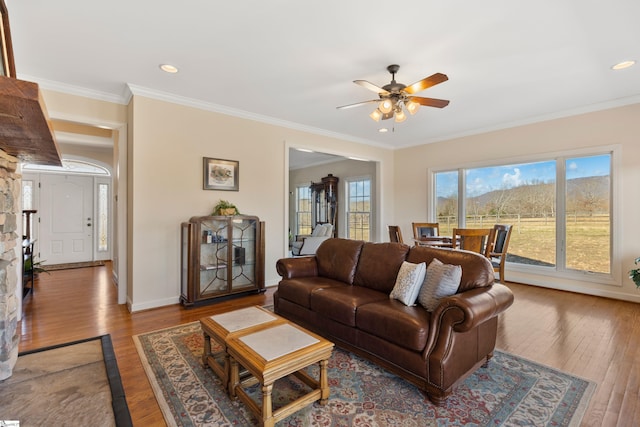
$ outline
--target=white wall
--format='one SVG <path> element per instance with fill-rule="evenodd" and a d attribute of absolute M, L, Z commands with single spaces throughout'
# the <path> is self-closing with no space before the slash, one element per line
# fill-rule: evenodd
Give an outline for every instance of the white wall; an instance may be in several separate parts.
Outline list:
<path fill-rule="evenodd" d="M 258 216 L 266 225 L 266 243 L 265 276 L 267 286 L 276 284 L 279 278 L 275 270 L 276 260 L 286 255 L 288 222 L 285 199 L 288 188 L 288 167 L 285 160 L 290 145 L 307 147 L 320 151 L 367 158 L 379 162 L 382 175 L 388 178 L 383 190 L 390 194 L 393 171 L 393 151 L 344 141 L 153 99 L 133 95 L 129 128 L 131 133 L 129 160 L 130 207 L 130 306 L 135 311 L 179 302 L 180 223 L 194 216 L 209 215 L 218 199 L 226 199 L 236 204 L 242 213 Z M 226 159 L 239 161 L 239 192 L 202 190 L 202 161 L 203 157 Z M 381 211 L 381 216 L 390 216 L 391 208 Z"/>
<path fill-rule="evenodd" d="M 411 221 L 427 218 L 427 168 L 432 167 L 467 165 L 474 162 L 515 158 L 549 152 L 615 144 L 622 146 L 620 217 L 621 221 L 620 258 L 613 261 L 619 274 L 619 286 L 588 284 L 586 290 L 591 293 L 639 301 L 639 293 L 624 273 L 632 267 L 634 258 L 640 255 L 640 200 L 638 196 L 640 144 L 637 140 L 640 133 L 640 104 L 420 146 L 393 151 L 239 118 L 135 95 L 128 106 L 48 91 L 43 92 L 51 118 L 117 127 L 123 124 L 128 134 L 129 209 L 128 264 L 128 305 L 135 311 L 179 302 L 179 224 L 192 216 L 209 214 L 218 199 L 227 199 L 237 204 L 243 213 L 254 214 L 266 222 L 266 281 L 268 286 L 277 283 L 275 261 L 286 254 L 288 221 L 285 198 L 289 186 L 286 160 L 289 147 L 303 147 L 338 155 L 366 158 L 376 162 L 376 184 L 379 189 L 381 210 L 376 222 L 379 230 L 389 223 L 398 223 L 409 235 Z M 240 160 L 240 192 L 202 190 L 202 157 Z M 510 278 L 567 289 L 585 284 L 553 281 L 546 277 L 517 277 Z"/>
<path fill-rule="evenodd" d="M 484 162 L 499 162 L 503 159 L 508 162 L 528 156 L 600 146 L 621 145 L 621 169 L 618 182 L 621 194 L 618 205 L 612 207 L 619 210 L 619 228 L 622 232 L 619 237 L 620 257 L 613 260 L 612 270 L 618 272 L 615 286 L 536 275 L 511 273 L 507 270 L 509 280 L 636 301 L 640 302 L 640 293 L 626 273 L 633 265 L 633 260 L 640 255 L 640 198 L 637 193 L 640 180 L 640 118 L 640 104 L 628 106 L 523 126 L 421 146 L 397 150 L 395 154 L 395 174 L 394 187 L 396 209 L 395 216 L 397 222 L 406 233 L 411 231 L 411 222 L 418 220 L 427 220 L 427 199 L 430 195 L 427 189 L 427 169 L 437 167 L 462 167 Z"/>

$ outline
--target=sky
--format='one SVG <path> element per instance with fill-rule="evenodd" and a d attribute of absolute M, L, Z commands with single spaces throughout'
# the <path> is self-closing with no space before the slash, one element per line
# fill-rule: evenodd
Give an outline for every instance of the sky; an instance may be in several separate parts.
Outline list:
<path fill-rule="evenodd" d="M 528 163 L 470 169 L 466 169 L 467 197 L 474 197 L 494 190 L 518 187 L 525 184 L 540 183 L 553 183 L 556 179 L 556 160 Z M 594 156 L 566 158 L 566 178 L 570 179 L 594 176 L 605 176 L 610 174 L 610 154 Z M 457 171 L 436 173 L 436 193 L 438 197 L 447 197 L 457 193 Z"/>

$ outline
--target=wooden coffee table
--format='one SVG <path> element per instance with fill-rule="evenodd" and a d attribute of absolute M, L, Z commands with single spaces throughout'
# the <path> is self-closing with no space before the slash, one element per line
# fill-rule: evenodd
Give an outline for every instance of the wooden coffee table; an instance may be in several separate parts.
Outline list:
<path fill-rule="evenodd" d="M 227 352 L 226 339 L 230 334 L 242 331 L 252 331 L 269 324 L 282 324 L 285 320 L 271 312 L 259 306 L 255 306 L 216 315 L 210 316 L 200 319 L 204 337 L 204 349 L 202 357 L 203 364 L 210 367 L 219 377 L 222 381 L 224 389 L 228 389 L 230 368 L 229 360 L 229 356 Z M 214 353 L 212 350 L 211 340 L 213 339 L 222 349 Z"/>
<path fill-rule="evenodd" d="M 330 393 L 327 376 L 327 366 L 334 344 L 317 335 L 283 319 L 285 323 L 277 324 L 264 324 L 251 331 L 247 330 L 227 335 L 227 351 L 230 356 L 230 371 L 229 394 L 233 397 L 238 397 L 261 421 L 261 425 L 269 427 L 315 401 L 326 404 Z M 294 401 L 274 411 L 272 404 L 272 392 L 275 380 L 293 374 L 313 390 Z M 243 388 L 257 382 L 261 385 L 262 395 L 262 405 L 260 406 L 251 398 Z M 319 379 L 313 378 L 302 369 L 318 362 L 320 368 Z M 253 377 L 240 382 L 240 365 L 245 368 Z"/>

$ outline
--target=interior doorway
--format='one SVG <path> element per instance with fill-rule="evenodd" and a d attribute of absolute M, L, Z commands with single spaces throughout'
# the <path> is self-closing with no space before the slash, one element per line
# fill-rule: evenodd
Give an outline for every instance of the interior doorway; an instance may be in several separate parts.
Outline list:
<path fill-rule="evenodd" d="M 349 157 L 344 155 L 319 152 L 288 146 L 288 194 L 286 200 L 288 213 L 285 225 L 288 235 L 285 241 L 289 244 L 295 239 L 295 235 L 300 234 L 300 223 L 299 219 L 303 214 L 305 203 L 298 203 L 302 190 L 310 190 L 307 198 L 311 197 L 310 188 L 313 182 L 320 182 L 322 178 L 331 174 L 339 179 L 337 186 L 337 228 L 334 233 L 336 237 L 364 239 L 370 241 L 377 241 L 378 237 L 379 206 L 378 161 Z M 356 179 L 366 179 L 369 183 L 366 202 L 367 208 L 368 225 L 366 234 L 354 232 L 353 227 L 362 229 L 362 225 L 354 223 L 350 214 L 354 205 L 363 204 L 364 200 L 361 193 L 359 198 L 347 198 L 347 194 L 352 194 L 347 186 L 354 183 Z M 310 210 L 307 215 L 313 216 Z"/>
<path fill-rule="evenodd" d="M 94 174 L 91 169 L 80 172 L 70 173 L 41 170 L 37 172 L 26 165 L 22 180 L 23 209 L 36 211 L 32 218 L 30 234 L 35 241 L 35 259 L 44 265 L 63 264 L 107 260 L 112 259 L 113 234 L 111 196 L 112 181 L 109 170 L 99 165 L 92 165 Z"/>

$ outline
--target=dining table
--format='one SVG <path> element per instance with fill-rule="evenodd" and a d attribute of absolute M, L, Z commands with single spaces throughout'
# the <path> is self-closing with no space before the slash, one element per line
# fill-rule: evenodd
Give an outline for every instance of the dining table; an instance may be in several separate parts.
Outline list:
<path fill-rule="evenodd" d="M 426 246 L 444 248 L 455 248 L 457 245 L 457 238 L 455 242 L 452 237 L 448 236 L 421 236 L 423 237 L 413 239 L 417 246 Z"/>

